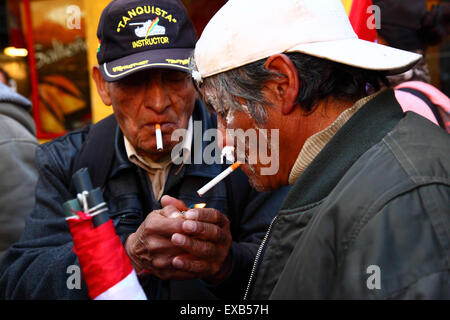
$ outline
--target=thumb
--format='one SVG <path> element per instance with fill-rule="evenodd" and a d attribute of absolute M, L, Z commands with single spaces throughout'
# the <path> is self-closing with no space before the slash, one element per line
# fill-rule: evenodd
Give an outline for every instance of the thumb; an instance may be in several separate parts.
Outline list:
<path fill-rule="evenodd" d="M 174 206 L 174 207 L 180 211 L 187 211 L 188 209 L 188 208 L 184 202 L 173 197 L 166 195 L 164 195 L 161 199 L 161 204 L 163 208 L 170 205 Z"/>

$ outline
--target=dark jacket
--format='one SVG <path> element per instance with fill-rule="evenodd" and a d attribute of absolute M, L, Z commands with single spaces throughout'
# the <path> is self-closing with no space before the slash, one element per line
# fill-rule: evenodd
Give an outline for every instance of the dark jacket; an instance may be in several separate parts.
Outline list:
<path fill-rule="evenodd" d="M 256 279 L 250 290 L 252 299 L 450 299 L 450 137 L 446 132 L 415 113 L 409 112 L 404 115 L 391 90 L 386 90 L 365 105 L 341 128 L 300 177 L 291 189 L 271 227 L 264 249 L 263 259 L 258 259 Z"/>
<path fill-rule="evenodd" d="M 75 198 L 75 190 L 71 183 L 72 174 L 79 168 L 88 167 L 94 187 L 101 186 L 117 232 L 123 241 L 143 222 L 148 213 L 161 207 L 160 203 L 155 201 L 148 175 L 140 168 L 128 161 L 123 143 L 123 136 L 114 117 L 110 116 L 96 125 L 69 134 L 42 146 L 37 153 L 37 164 L 40 175 L 36 192 L 36 207 L 28 219 L 24 234 L 20 241 L 10 248 L 0 266 L 0 299 L 88 299 L 88 294 L 84 281 L 81 289 L 68 289 L 67 282 L 69 275 L 66 268 L 79 262 L 72 249 L 72 239 L 65 221 L 62 206 L 65 201 Z M 233 241 L 231 250 L 233 264 L 231 276 L 219 287 L 212 287 L 200 280 L 178 281 L 162 281 L 152 276 L 140 282 L 150 299 L 186 299 L 241 298 L 257 249 L 269 223 L 278 210 L 286 191 L 275 193 L 257 193 L 249 186 L 247 177 L 240 171 L 230 176 L 201 198 L 195 192 L 224 169 L 222 165 L 193 164 L 181 166 L 173 165 L 167 180 L 164 193 L 182 200 L 188 205 L 205 201 L 209 207 L 215 207 L 230 218 Z M 203 131 L 216 126 L 215 118 L 206 112 L 198 101 L 193 114 L 194 121 L 202 120 Z M 202 152 L 203 148 L 191 152 Z"/>
<path fill-rule="evenodd" d="M 30 113 L 31 107 L 31 102 L 15 92 L 10 88 L 0 83 L 0 208 L 0 259 L 11 244 L 18 241 L 24 229 L 26 217 L 32 210 L 34 205 L 34 198 L 33 196 L 38 176 L 34 163 L 35 152 L 39 144 L 35 136 L 35 125 L 32 117 Z"/>

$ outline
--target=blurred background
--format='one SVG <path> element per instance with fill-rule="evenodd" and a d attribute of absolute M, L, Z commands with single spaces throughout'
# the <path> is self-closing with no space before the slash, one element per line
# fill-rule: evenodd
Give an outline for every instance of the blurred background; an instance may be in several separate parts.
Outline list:
<path fill-rule="evenodd" d="M 90 75 L 92 68 L 96 63 L 96 55 L 98 44 L 96 34 L 97 26 L 101 12 L 111 0 L 0 0 L 0 68 L 8 79 L 6 81 L 18 92 L 33 102 L 33 115 L 37 129 L 37 137 L 42 142 L 48 141 L 65 133 L 90 123 L 99 121 L 111 113 L 111 108 L 104 106 L 98 96 Z M 448 34 L 439 45 L 428 46 L 426 50 L 426 62 L 430 71 L 432 84 L 449 96 L 450 92 L 450 38 Z M 199 35 L 209 20 L 227 0 L 183 0 Z M 366 6 L 367 0 L 342 0 L 348 14 L 358 1 Z M 427 0 L 425 5 L 430 9 L 439 3 L 449 3 L 450 0 Z"/>

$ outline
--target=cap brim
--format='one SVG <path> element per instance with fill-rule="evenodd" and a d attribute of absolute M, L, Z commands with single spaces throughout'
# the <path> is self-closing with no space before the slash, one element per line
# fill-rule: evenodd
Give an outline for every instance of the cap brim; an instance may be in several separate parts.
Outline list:
<path fill-rule="evenodd" d="M 169 49 L 163 49 L 141 52 L 134 54 L 112 61 L 101 64 L 100 69 L 105 80 L 111 82 L 119 80 L 134 73 L 147 69 L 158 68 L 172 69 L 187 72 L 189 72 L 189 58 L 194 49 L 192 48 L 173 48 Z"/>
<path fill-rule="evenodd" d="M 411 68 L 421 59 L 422 55 L 406 51 L 397 49 L 364 40 L 356 39 L 345 39 L 341 40 L 302 44 L 296 46 L 286 51 L 289 52 L 299 52 L 359 68 L 371 70 L 384 71 L 388 74 L 396 74 L 404 72 Z"/>

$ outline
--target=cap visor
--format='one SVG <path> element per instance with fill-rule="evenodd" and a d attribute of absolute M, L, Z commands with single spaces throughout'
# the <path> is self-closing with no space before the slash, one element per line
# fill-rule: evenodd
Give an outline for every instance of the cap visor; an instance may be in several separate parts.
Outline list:
<path fill-rule="evenodd" d="M 147 69 L 156 68 L 164 68 L 178 70 L 188 72 L 189 70 L 189 58 L 194 48 L 178 48 L 176 49 L 167 49 L 151 50 L 134 54 L 109 62 L 104 63 L 100 67 L 103 76 L 106 81 L 111 82 L 119 80 L 134 73 Z"/>
<path fill-rule="evenodd" d="M 381 71 L 385 71 L 389 74 L 397 74 L 406 71 L 416 64 L 422 56 L 418 54 L 407 51 L 397 49 L 367 41 L 358 39 L 345 39 L 333 41 L 301 44 L 286 51 L 290 52 L 298 52 L 352 66 L 364 69 Z"/>

